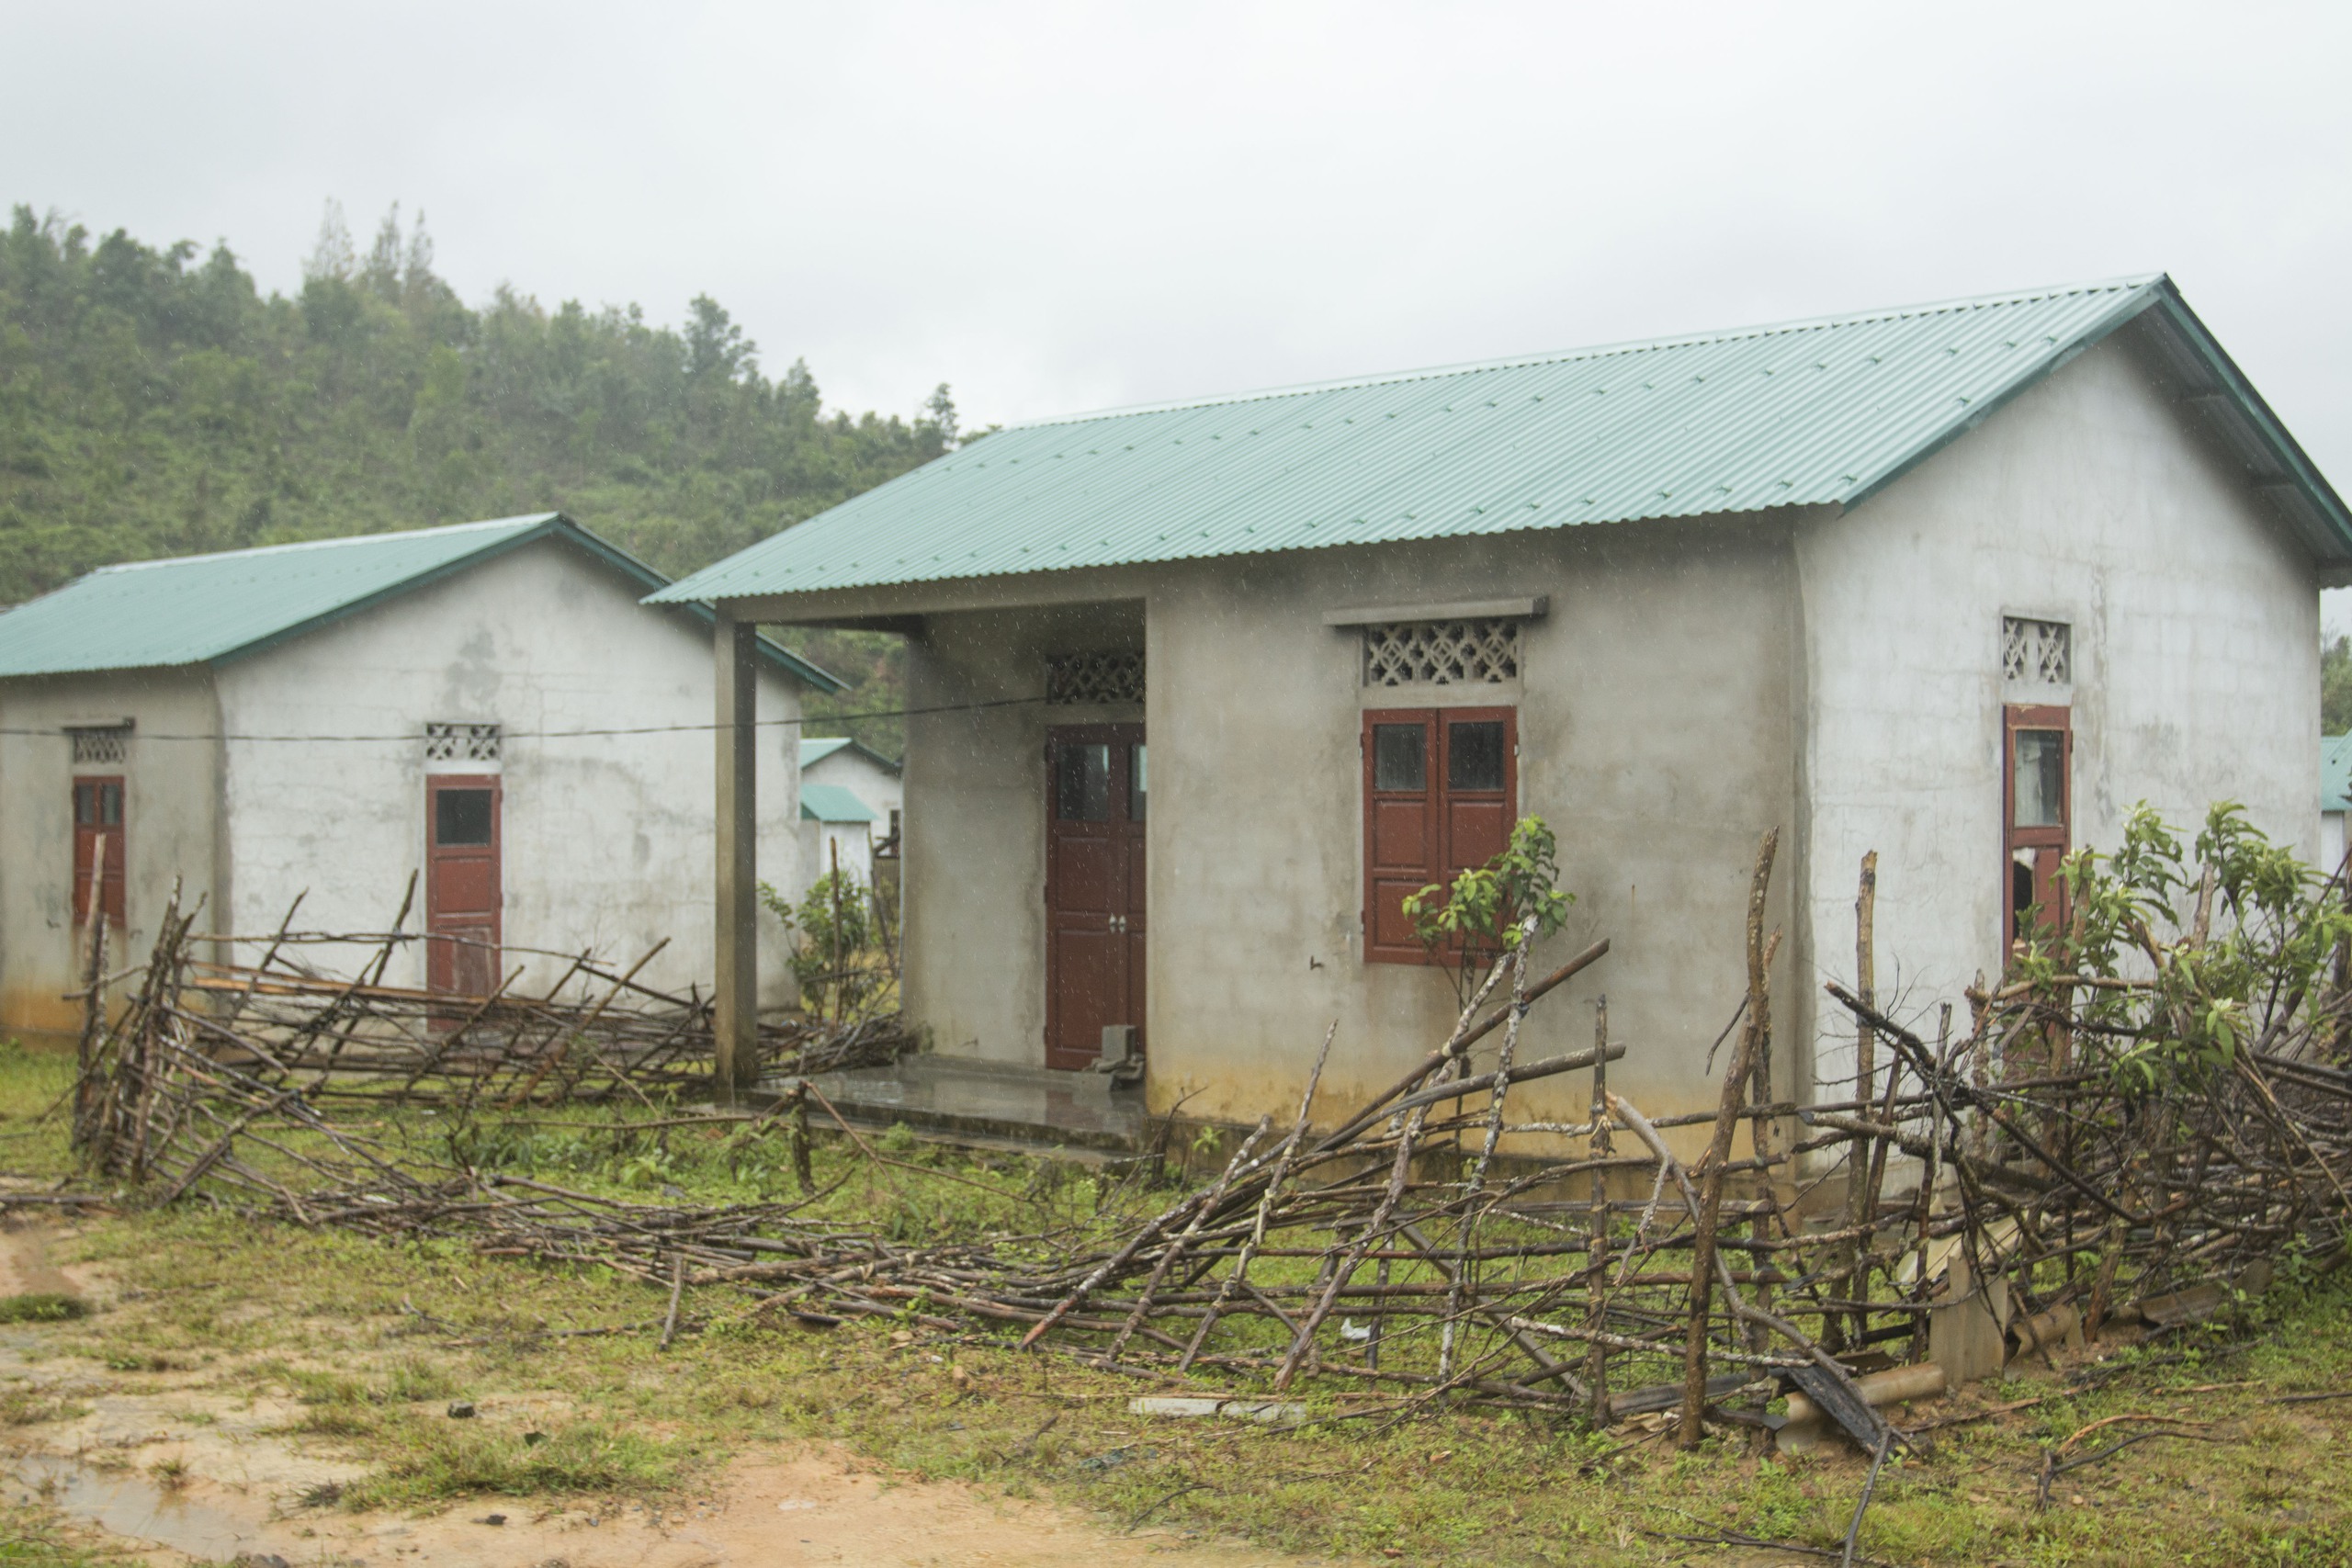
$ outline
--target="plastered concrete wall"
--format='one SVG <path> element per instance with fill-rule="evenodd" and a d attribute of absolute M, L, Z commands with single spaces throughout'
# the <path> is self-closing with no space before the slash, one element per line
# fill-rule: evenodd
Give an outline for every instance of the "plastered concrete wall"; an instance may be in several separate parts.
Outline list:
<path fill-rule="evenodd" d="M 1146 633 L 1139 599 L 1103 602 L 970 609 L 929 616 L 924 634 L 909 639 L 909 707 L 964 709 L 910 715 L 904 783 L 903 992 L 909 1014 L 941 1053 L 1023 1065 L 1042 1065 L 1045 1020 L 1044 925 L 1046 731 L 1048 724 L 1142 721 L 1142 708 L 1041 705 L 1046 658 L 1051 653 L 1139 648 Z M 1088 586 L 1109 596 L 1134 586 L 1133 580 L 1102 576 Z"/>
<path fill-rule="evenodd" d="M 1815 518 L 1796 536 L 1806 626 L 1809 794 L 1808 1006 L 1823 977 L 1850 978 L 1854 969 L 1854 894 L 1860 855 L 1878 850 L 1878 987 L 1932 1025 L 1934 1001 L 1950 1000 L 1965 1027 L 1962 988 L 1979 969 L 1996 974 L 2002 958 L 2002 711 L 2005 701 L 2072 700 L 2075 843 L 2111 850 L 2132 804 L 2143 798 L 2192 829 L 2213 800 L 2238 799 L 2263 830 L 2312 854 L 2318 847 L 2317 582 L 2308 557 L 2155 389 L 2128 331 L 2054 374 L 1876 497 L 1843 515 Z M 2004 613 L 2070 622 L 2075 665 L 2071 693 L 2004 686 L 2000 638 Z M 1815 1072 L 1826 1089 L 1851 1081 L 1850 1031 L 1826 1018 Z"/>
<path fill-rule="evenodd" d="M 1146 643 L 1148 712 L 988 707 L 910 721 L 907 781 L 908 1005 L 943 1050 L 1024 1064 L 1042 1062 L 1045 726 L 1147 716 L 1153 773 L 1148 831 L 1149 1096 L 1154 1108 L 1234 1121 L 1290 1114 L 1327 1027 L 1339 1023 L 1322 1102 L 1333 1110 L 1388 1082 L 1443 1038 L 1453 1021 L 1453 992 L 1436 972 L 1362 962 L 1361 714 L 1367 707 L 1515 705 L 1519 710 L 1521 811 L 1545 816 L 1560 836 L 1563 882 L 1578 896 L 1568 927 L 1539 952 L 1539 973 L 1603 934 L 1612 954 L 1532 1015 L 1522 1057 L 1589 1044 L 1595 993 L 1611 995 L 1612 1036 L 1632 1045 L 1611 1081 L 1661 1114 L 1712 1103 L 1702 1057 L 1742 993 L 1746 887 L 1758 834 L 1792 824 L 1799 634 L 1787 525 L 1745 519 L 1249 558 L 1049 584 L 1102 602 L 937 613 L 910 649 L 915 705 L 978 704 L 1037 694 L 1047 652 Z M 1547 593 L 1551 612 L 1524 628 L 1522 680 L 1507 687 L 1366 690 L 1357 632 L 1322 624 L 1329 608 Z M 1589 1079 L 1565 1095 L 1531 1090 L 1530 1102 L 1569 1117 Z M 1782 889 L 1793 852 L 1784 832 Z"/>
<path fill-rule="evenodd" d="M 1368 707 L 1513 705 L 1518 709 L 1520 812 L 1543 816 L 1559 836 L 1562 882 L 1577 898 L 1566 929 L 1538 950 L 1536 976 L 1596 939 L 1611 939 L 1611 955 L 1529 1015 L 1521 1060 L 1589 1044 L 1594 996 L 1610 995 L 1612 1037 L 1630 1046 L 1611 1082 L 1660 1115 L 1713 1102 L 1702 1058 L 1744 989 L 1746 891 L 1758 836 L 1793 813 L 1795 593 L 1785 524 L 1740 521 L 1567 531 L 1255 559 L 1243 570 L 1206 563 L 1175 576 L 1149 603 L 1153 776 L 1150 1093 L 1154 1106 L 1237 1121 L 1289 1113 L 1326 1028 L 1339 1022 L 1325 1088 L 1335 1109 L 1386 1085 L 1442 1040 L 1453 1022 L 1453 992 L 1428 969 L 1363 962 L 1362 712 Z M 1361 680 L 1361 632 L 1322 625 L 1326 609 L 1546 594 L 1550 613 L 1524 625 L 1518 687 L 1366 689 Z M 1525 1091 L 1532 1112 L 1580 1120 L 1589 1080 L 1581 1075 Z"/>
<path fill-rule="evenodd" d="M 384 930 L 424 855 L 425 769 L 422 736 L 427 721 L 499 722 L 506 731 L 500 764 L 436 763 L 449 772 L 503 773 L 503 936 L 509 945 L 597 953 L 626 965 L 664 936 L 671 942 L 642 975 L 656 987 L 709 986 L 713 971 L 714 777 L 712 736 L 707 727 L 662 734 L 566 736 L 553 732 L 712 723 L 715 666 L 709 633 L 687 617 L 638 605 L 636 588 L 556 542 L 545 540 L 220 671 L 220 709 L 232 734 L 282 736 L 397 735 L 396 740 L 228 743 L 226 819 L 237 929 L 254 933 L 275 929 L 296 893 L 309 890 L 297 925 L 322 930 Z M 797 740 L 797 691 L 787 678 L 763 671 L 758 693 L 760 876 L 786 888 L 798 879 Z M 788 999 L 782 927 L 762 915 L 763 1005 Z M 423 984 L 423 953 L 412 947 L 389 973 L 394 984 Z M 531 960 L 522 986 L 551 983 L 560 961 Z M 421 927 L 424 895 L 421 880 L 409 930 Z"/>
<path fill-rule="evenodd" d="M 24 679 L 0 682 L 0 1030 L 16 1032 L 69 1032 L 78 1027 L 79 1006 L 61 995 L 79 987 L 84 953 L 77 953 L 72 904 L 74 847 L 72 779 L 76 775 L 123 775 L 129 866 L 124 896 L 128 930 L 110 935 L 108 963 L 118 966 L 153 943 L 175 876 L 182 877 L 185 901 L 215 896 L 220 773 L 217 717 L 211 682 L 207 672 L 169 671 Z M 135 724 L 124 763 L 74 767 L 63 726 L 117 724 L 127 717 Z"/>

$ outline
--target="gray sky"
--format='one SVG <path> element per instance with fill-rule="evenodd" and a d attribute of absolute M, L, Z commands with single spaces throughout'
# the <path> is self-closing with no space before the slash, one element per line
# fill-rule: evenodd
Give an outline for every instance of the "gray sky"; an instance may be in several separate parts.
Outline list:
<path fill-rule="evenodd" d="M 944 378 L 972 423 L 2155 269 L 2173 276 L 2325 468 L 2352 490 L 2352 310 L 2340 282 L 2352 257 L 2352 96 L 2341 88 L 2352 17 L 2345 5 L 1600 5 L 781 6 L 41 6 L 0 8 L 0 183 L 7 197 L 153 241 L 226 238 L 270 286 L 291 287 L 331 196 L 363 243 L 388 203 L 427 212 L 442 271 L 471 299 L 505 279 L 551 303 L 638 301 L 664 321 L 708 290 L 758 339 L 770 372 L 805 355 L 831 403 L 908 413 Z"/>

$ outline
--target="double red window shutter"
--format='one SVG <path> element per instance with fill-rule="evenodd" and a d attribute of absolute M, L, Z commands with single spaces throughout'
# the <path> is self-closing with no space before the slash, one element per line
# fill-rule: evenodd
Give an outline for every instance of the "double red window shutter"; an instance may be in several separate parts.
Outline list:
<path fill-rule="evenodd" d="M 1430 884 L 1446 885 L 1460 870 L 1484 864 L 1507 846 L 1516 816 L 1516 710 L 1506 708 L 1377 709 L 1364 713 L 1363 737 L 1365 902 L 1363 917 L 1366 959 L 1374 962 L 1422 963 L 1428 956 L 1401 908 L 1405 899 Z"/>

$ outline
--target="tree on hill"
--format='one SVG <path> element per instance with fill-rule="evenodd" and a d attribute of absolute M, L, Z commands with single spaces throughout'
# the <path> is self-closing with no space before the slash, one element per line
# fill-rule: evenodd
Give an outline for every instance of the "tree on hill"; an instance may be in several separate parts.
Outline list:
<path fill-rule="evenodd" d="M 709 563 L 940 455 L 956 441 L 956 410 L 944 384 L 913 419 L 826 411 L 805 362 L 767 379 L 755 345 L 715 299 L 696 297 L 682 331 L 649 323 L 639 307 L 546 306 L 509 286 L 471 308 L 437 274 L 424 219 L 404 227 L 395 206 L 362 251 L 331 203 L 298 296 L 265 295 L 227 245 L 149 247 L 119 229 L 101 238 L 20 204 L 0 243 L 0 605 L 14 604 L 109 562 L 560 509 L 673 575 Z M 856 639 L 831 649 L 861 687 L 822 706 L 851 712 L 899 706 L 895 639 Z M 872 744 L 894 739 L 891 728 L 860 732 Z"/>

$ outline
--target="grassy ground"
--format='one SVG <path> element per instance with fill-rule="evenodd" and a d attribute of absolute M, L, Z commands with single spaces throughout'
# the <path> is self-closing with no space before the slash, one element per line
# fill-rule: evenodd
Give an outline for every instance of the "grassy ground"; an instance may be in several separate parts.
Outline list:
<path fill-rule="evenodd" d="M 1683 1456 L 1635 1430 L 1593 1435 L 1531 1417 L 1467 1412 L 1340 1419 L 1335 1404 L 1295 1429 L 1130 1416 L 1126 1399 L 1161 1387 L 1012 1350 L 1002 1337 L 945 1335 L 880 1320 L 820 1332 L 775 1322 L 723 1289 L 688 1293 L 692 1332 L 657 1351 L 660 1292 L 607 1272 L 482 1258 L 454 1244 L 392 1245 L 258 1225 L 229 1214 L 188 1207 L 92 1219 L 66 1247 L 107 1271 L 115 1297 L 103 1313 L 43 1325 L 46 1345 L 100 1361 L 120 1390 L 199 1381 L 228 1393 L 291 1396 L 301 1436 L 373 1467 L 345 1504 L 409 1506 L 469 1495 L 691 1496 L 729 1455 L 790 1439 L 835 1438 L 884 1467 L 1061 1500 L 1110 1524 L 1231 1532 L 1302 1552 L 1430 1562 L 1631 1563 L 1721 1560 L 1713 1548 L 1669 1539 L 1735 1532 L 1832 1549 L 1842 1540 L 1865 1467 L 1858 1456 L 1756 1457 L 1737 1434 Z M 1911 1414 L 1915 1420 L 2031 1400 L 2023 1409 L 1934 1431 L 1932 1453 L 1890 1461 L 1863 1532 L 1866 1557 L 1934 1564 L 2342 1563 L 2352 1561 L 2352 1400 L 2279 1404 L 2290 1395 L 2352 1389 L 2352 1284 L 2328 1280 L 2280 1287 L 2243 1318 L 2059 1372 L 2045 1367 Z M 828 1207 L 911 1235 L 942 1227 L 1032 1230 L 1166 1197 L 1119 1190 L 1103 1176 L 1024 1158 L 910 1148 L 932 1171 L 876 1171 L 842 1144 L 819 1148 L 819 1178 L 849 1177 Z M 667 1136 L 558 1127 L 514 1128 L 495 1158 L 639 1196 L 788 1188 L 788 1166 L 775 1150 L 695 1130 Z M 37 1178 L 64 1175 L 68 1160 L 54 1125 L 30 1120 L 64 1085 L 58 1060 L 13 1051 L 0 1057 L 0 1169 Z M 2057 1478 L 2048 1507 L 2035 1506 L 2044 1451 L 2089 1424 L 2124 1415 L 2194 1422 Z M 451 1398 L 526 1402 L 529 1420 L 450 1420 Z M 2147 1427 L 2124 1421 L 2074 1444 L 2075 1458 Z M 39 1562 L 39 1532 L 21 1517 L 0 1527 L 35 1543 L 0 1558 Z M 1005 1190 L 992 1198 L 951 1177 Z"/>

